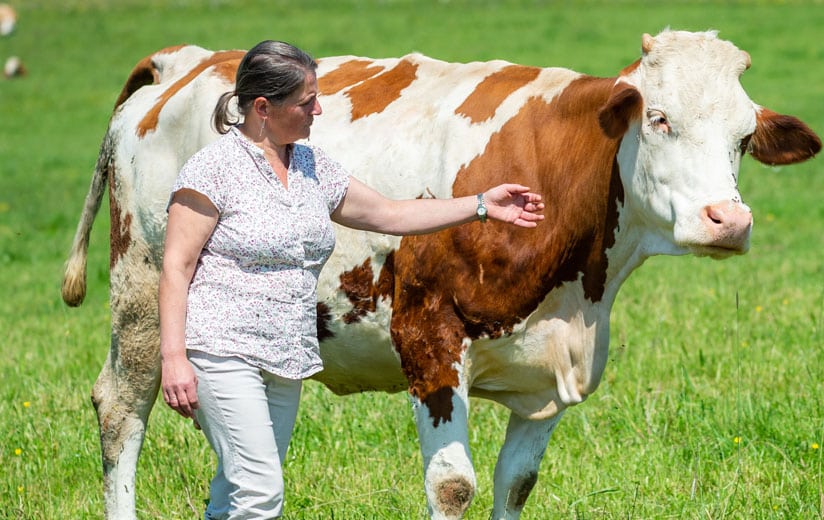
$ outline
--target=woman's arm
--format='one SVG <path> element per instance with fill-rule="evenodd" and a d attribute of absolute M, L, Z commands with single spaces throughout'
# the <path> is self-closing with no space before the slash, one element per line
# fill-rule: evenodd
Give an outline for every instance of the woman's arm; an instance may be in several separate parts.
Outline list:
<path fill-rule="evenodd" d="M 352 228 L 397 235 L 425 234 L 476 220 L 477 199 L 476 195 L 450 199 L 427 199 L 395 200 L 389 199 L 350 176 L 350 184 L 342 201 L 332 214 L 332 219 L 339 224 Z M 523 227 L 535 227 L 544 217 L 539 213 L 544 207 L 540 195 L 530 192 L 528 187 L 516 184 L 502 184 L 483 193 L 483 197 L 490 219 L 506 222 Z"/>
<path fill-rule="evenodd" d="M 198 406 L 196 389 L 197 381 L 190 363 L 186 355 L 185 338 L 185 328 L 188 291 L 201 250 L 213 231 L 218 219 L 218 211 L 207 197 L 193 190 L 183 189 L 174 194 L 169 210 L 162 270 L 159 285 L 160 346 L 162 365 L 162 392 L 165 402 L 173 409 L 185 417 L 194 418 L 194 410 Z"/>

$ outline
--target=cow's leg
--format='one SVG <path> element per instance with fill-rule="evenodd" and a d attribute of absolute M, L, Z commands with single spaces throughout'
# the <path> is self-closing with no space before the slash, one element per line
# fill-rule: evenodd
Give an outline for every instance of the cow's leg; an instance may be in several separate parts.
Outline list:
<path fill-rule="evenodd" d="M 104 476 L 104 492 L 106 519 L 135 519 L 135 473 L 149 415 L 158 391 L 160 374 L 159 365 L 159 343 L 157 309 L 157 274 L 155 270 L 146 268 L 124 273 L 125 269 L 113 268 L 111 279 L 111 304 L 112 326 L 111 347 L 106 361 L 93 387 L 92 398 L 98 418 Z"/>
<path fill-rule="evenodd" d="M 519 518 L 526 501 L 537 480 L 539 467 L 550 438 L 563 413 L 558 414 L 550 419 L 538 421 L 525 419 L 512 413 L 508 424 L 505 441 L 499 455 L 494 474 L 494 504 L 491 518 L 495 520 L 513 520 Z"/>
<path fill-rule="evenodd" d="M 470 454 L 467 423 L 468 417 L 468 402 L 465 389 L 444 388 L 440 393 L 423 403 L 415 399 L 413 404 L 423 460 L 426 493 L 430 515 L 435 520 L 460 519 L 471 503 L 476 487 L 476 480 Z M 441 408 L 444 400 L 451 400 L 451 418 L 441 420 L 442 415 L 433 412 L 432 408 Z M 436 399 L 441 401 L 435 406 Z"/>

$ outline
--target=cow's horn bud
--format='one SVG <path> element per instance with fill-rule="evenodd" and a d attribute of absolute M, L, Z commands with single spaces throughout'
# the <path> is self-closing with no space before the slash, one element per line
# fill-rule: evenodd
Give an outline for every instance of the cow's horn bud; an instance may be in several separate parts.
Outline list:
<path fill-rule="evenodd" d="M 644 33 L 642 37 L 642 50 L 644 54 L 650 53 L 652 49 L 655 42 L 654 37 L 647 33 Z"/>

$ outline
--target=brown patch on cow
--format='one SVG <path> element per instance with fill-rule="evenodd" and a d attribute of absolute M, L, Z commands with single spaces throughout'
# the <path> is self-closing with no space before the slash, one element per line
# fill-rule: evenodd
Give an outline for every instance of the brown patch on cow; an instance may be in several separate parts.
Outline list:
<path fill-rule="evenodd" d="M 152 62 L 151 56 L 142 59 L 135 67 L 134 67 L 126 81 L 115 103 L 115 109 L 125 102 L 133 93 L 143 86 L 152 84 L 157 82 L 157 74 Z"/>
<path fill-rule="evenodd" d="M 367 258 L 363 264 L 341 274 L 339 278 L 341 283 L 340 288 L 346 295 L 353 307 L 351 311 L 343 315 L 343 321 L 348 324 L 356 322 L 369 312 L 374 312 L 376 305 L 376 300 L 373 296 L 375 289 L 373 282 L 373 272 L 371 268 L 371 259 Z"/>
<path fill-rule="evenodd" d="M 319 92 L 324 95 L 332 95 L 346 88 L 361 82 L 383 71 L 384 67 L 374 65 L 372 61 L 366 60 L 354 60 L 343 63 L 335 69 L 328 72 L 318 79 Z"/>
<path fill-rule="evenodd" d="M 395 255 L 395 251 L 390 251 L 384 259 L 383 265 L 380 272 L 376 288 L 377 292 L 376 293 L 379 297 L 389 298 L 393 297 L 395 285 L 395 281 L 394 277 L 395 269 L 394 263 Z"/>
<path fill-rule="evenodd" d="M 418 65 L 414 64 L 407 60 L 401 60 L 395 67 L 381 74 L 372 77 L 353 87 L 345 93 L 351 99 L 352 109 L 352 121 L 356 120 L 382 111 L 400 97 L 402 91 L 406 88 L 416 79 Z"/>
<path fill-rule="evenodd" d="M 752 156 L 761 162 L 770 165 L 783 165 L 797 163 L 812 158 L 821 150 L 822 144 L 820 138 L 803 122 L 792 116 L 779 114 L 768 109 L 762 108 L 757 114 L 757 124 L 756 129 L 749 142 L 748 149 Z"/>
<path fill-rule="evenodd" d="M 184 45 L 180 45 L 165 48 L 142 59 L 136 64 L 126 81 L 115 103 L 115 109 L 123 103 L 136 91 L 143 86 L 158 83 L 159 80 L 157 72 L 153 64 L 153 58 L 158 55 L 163 54 L 171 54 L 186 46 Z"/>
<path fill-rule="evenodd" d="M 473 223 L 426 235 L 404 237 L 395 256 L 396 287 L 391 332 L 410 386 L 410 393 L 428 405 L 434 422 L 451 420 L 451 408 L 445 407 L 447 391 L 459 385 L 459 375 L 453 366 L 461 360 L 464 338 L 497 337 L 508 332 L 535 310 L 551 290 L 581 277 L 585 297 L 594 303 L 603 299 L 608 261 L 605 251 L 614 245 L 619 205 L 624 196 L 616 158 L 619 140 L 605 137 L 597 116 L 611 94 L 615 79 L 584 77 L 574 80 L 550 103 L 539 97 L 528 99 L 518 113 L 491 137 L 483 153 L 459 170 L 453 189 L 454 196 L 474 194 L 503 182 L 518 182 L 543 195 L 546 219 L 535 229 L 523 229 L 496 223 Z"/>
<path fill-rule="evenodd" d="M 427 408 L 433 421 L 433 427 L 436 429 L 441 422 L 451 421 L 454 408 L 452 399 L 455 394 L 453 387 L 457 385 L 457 379 L 448 386 L 443 386 L 432 391 L 422 399 L 422 402 Z"/>
<path fill-rule="evenodd" d="M 638 59 L 633 63 L 621 70 L 620 74 L 618 75 L 622 76 L 626 76 L 629 75 L 639 68 L 641 64 L 641 59 Z"/>
<path fill-rule="evenodd" d="M 215 65 L 214 70 L 215 74 L 223 78 L 227 83 L 234 83 L 236 80 L 236 75 L 242 56 L 242 55 L 236 58 L 221 62 Z"/>
<path fill-rule="evenodd" d="M 116 183 L 116 177 L 113 165 L 110 163 L 107 168 L 109 186 L 110 220 L 110 270 L 114 268 L 119 259 L 127 252 L 131 245 L 132 240 L 130 230 L 133 216 L 129 213 L 124 213 L 119 203 L 118 192 L 118 187 Z"/>
<path fill-rule="evenodd" d="M 538 476 L 536 472 L 531 472 L 525 475 L 521 475 L 512 486 L 512 490 L 507 499 L 507 511 L 518 511 L 522 510 L 532 490 L 537 482 Z"/>
<path fill-rule="evenodd" d="M 156 129 L 161 111 L 165 105 L 175 94 L 192 81 L 204 71 L 210 67 L 218 65 L 225 62 L 239 62 L 246 53 L 243 51 L 222 51 L 213 53 L 209 58 L 203 60 L 196 65 L 184 76 L 176 81 L 163 92 L 156 104 L 152 107 L 138 124 L 136 132 L 139 137 L 143 137 L 147 133 Z M 225 67 L 217 72 L 224 76 L 226 72 Z"/>
<path fill-rule="evenodd" d="M 395 254 L 395 282 L 396 286 L 390 332 L 401 359 L 401 366 L 409 384 L 409 392 L 427 406 L 435 427 L 442 421 L 451 421 L 453 388 L 458 386 L 460 377 L 452 365 L 461 357 L 464 328 L 454 309 L 452 299 L 443 291 L 449 287 L 437 286 L 440 278 L 436 273 L 440 267 L 439 261 L 448 262 L 449 252 L 442 250 L 434 256 L 416 258 L 415 246 L 411 244 L 403 245 L 408 238 L 403 239 L 401 247 Z M 417 267 L 408 265 L 408 262 L 417 263 Z"/>
<path fill-rule="evenodd" d="M 317 332 L 318 341 L 322 341 L 334 337 L 334 335 L 329 327 L 332 320 L 332 316 L 331 311 L 328 305 L 322 302 L 318 302 L 316 308 Z"/>
<path fill-rule="evenodd" d="M 435 493 L 439 509 L 445 516 L 452 517 L 462 517 L 473 499 L 475 490 L 473 485 L 464 477 L 455 477 L 439 482 L 435 489 Z"/>
<path fill-rule="evenodd" d="M 348 324 L 360 321 L 363 316 L 376 310 L 379 298 L 391 296 L 394 287 L 393 272 L 394 253 L 391 252 L 386 258 L 377 282 L 374 281 L 374 274 L 371 264 L 371 258 L 367 258 L 361 265 L 340 275 L 340 289 L 347 297 L 354 307 L 342 317 L 343 321 Z"/>
<path fill-rule="evenodd" d="M 472 123 L 478 123 L 490 119 L 495 113 L 500 104 L 514 92 L 537 78 L 541 71 L 540 68 L 515 65 L 509 65 L 485 78 L 455 111 L 456 114 L 469 118 Z"/>

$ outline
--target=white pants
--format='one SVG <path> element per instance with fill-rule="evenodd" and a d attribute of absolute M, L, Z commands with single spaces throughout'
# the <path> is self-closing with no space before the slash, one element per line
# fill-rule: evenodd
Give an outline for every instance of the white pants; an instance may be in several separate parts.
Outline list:
<path fill-rule="evenodd" d="M 283 378 L 261 370 L 236 357 L 220 357 L 196 351 L 189 351 L 189 357 L 198 379 L 197 389 L 199 404 L 196 417 L 218 458 L 217 472 L 210 485 L 210 501 L 204 516 L 206 520 L 271 519 L 282 516 L 284 485 L 281 464 L 285 457 L 296 419 L 302 382 Z"/>

